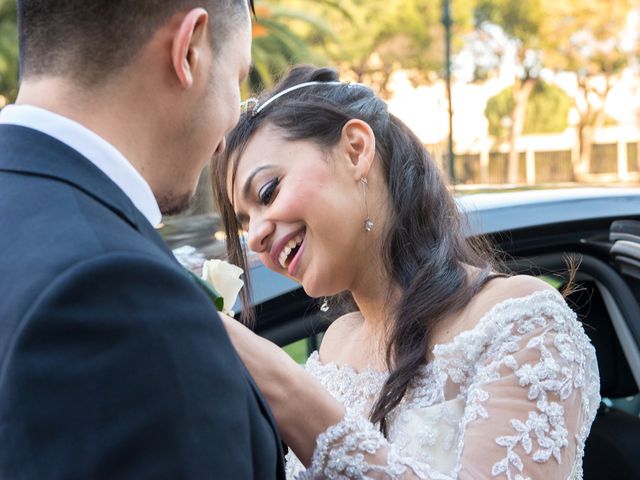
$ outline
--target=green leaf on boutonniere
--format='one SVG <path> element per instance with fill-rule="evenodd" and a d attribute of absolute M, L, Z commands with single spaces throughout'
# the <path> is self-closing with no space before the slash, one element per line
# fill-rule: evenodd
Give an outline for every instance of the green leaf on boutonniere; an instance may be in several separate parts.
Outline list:
<path fill-rule="evenodd" d="M 224 300 L 213 287 L 212 285 L 205 281 L 194 273 L 189 270 L 187 270 L 191 277 L 203 290 L 212 301 L 219 312 L 223 311 L 224 304 Z"/>

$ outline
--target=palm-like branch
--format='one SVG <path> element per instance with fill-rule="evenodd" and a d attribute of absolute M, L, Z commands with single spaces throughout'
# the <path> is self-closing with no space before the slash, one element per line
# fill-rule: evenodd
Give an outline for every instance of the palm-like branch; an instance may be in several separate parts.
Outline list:
<path fill-rule="evenodd" d="M 250 88 L 254 91 L 271 86 L 276 78 L 292 64 L 303 63 L 325 63 L 325 57 L 314 47 L 336 39 L 331 27 L 326 21 L 310 12 L 281 5 L 262 5 L 257 8 L 257 18 L 254 25 L 253 54 L 253 70 L 250 80 Z M 323 3 L 342 11 L 338 3 L 331 0 L 325 0 Z"/>

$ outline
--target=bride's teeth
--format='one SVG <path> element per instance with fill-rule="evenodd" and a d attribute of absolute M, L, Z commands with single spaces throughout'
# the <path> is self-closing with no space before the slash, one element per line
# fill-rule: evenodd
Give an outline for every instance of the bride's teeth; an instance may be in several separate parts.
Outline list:
<path fill-rule="evenodd" d="M 296 247 L 300 246 L 304 239 L 304 234 L 301 233 L 287 243 L 281 252 L 278 259 L 280 265 L 283 269 L 286 268 L 286 262 L 288 258 L 291 253 Z"/>

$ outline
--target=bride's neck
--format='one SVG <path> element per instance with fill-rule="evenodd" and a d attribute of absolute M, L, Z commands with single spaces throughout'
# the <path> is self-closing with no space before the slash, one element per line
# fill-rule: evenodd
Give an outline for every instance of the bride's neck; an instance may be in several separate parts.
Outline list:
<path fill-rule="evenodd" d="M 385 275 L 379 273 L 371 276 L 369 281 L 362 283 L 358 289 L 354 289 L 351 293 L 358 308 L 364 319 L 364 323 L 363 327 L 379 338 L 383 338 L 388 329 L 390 317 L 394 314 L 393 308 L 400 296 L 399 288 Z"/>

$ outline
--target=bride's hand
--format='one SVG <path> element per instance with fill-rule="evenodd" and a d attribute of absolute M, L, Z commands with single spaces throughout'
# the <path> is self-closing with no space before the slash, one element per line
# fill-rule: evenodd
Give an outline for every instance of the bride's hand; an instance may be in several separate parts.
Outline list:
<path fill-rule="evenodd" d="M 338 423 L 344 415 L 344 407 L 328 393 L 318 382 L 276 345 L 257 335 L 233 318 L 219 314 L 234 346 L 268 402 L 278 423 L 283 439 L 305 465 L 309 465 L 314 448 L 316 438 L 330 426 Z"/>
<path fill-rule="evenodd" d="M 283 382 L 299 373 L 299 366 L 281 349 L 271 342 L 259 336 L 236 320 L 226 315 L 219 313 L 225 327 L 234 346 L 241 358 L 269 401 L 276 400 L 289 388 Z"/>

